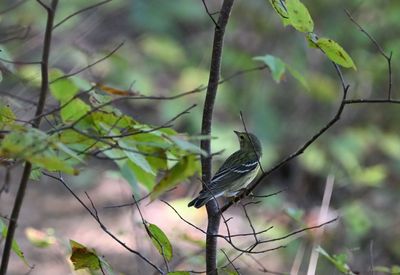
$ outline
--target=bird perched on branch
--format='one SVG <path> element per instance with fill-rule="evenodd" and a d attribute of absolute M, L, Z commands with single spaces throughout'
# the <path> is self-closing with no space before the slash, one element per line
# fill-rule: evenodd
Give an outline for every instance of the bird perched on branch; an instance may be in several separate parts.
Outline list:
<path fill-rule="evenodd" d="M 198 209 L 214 198 L 220 197 L 221 196 L 232 197 L 239 193 L 244 188 L 255 178 L 259 170 L 259 160 L 262 154 L 262 150 L 261 143 L 255 135 L 250 133 L 234 131 L 238 138 L 240 145 L 240 149 L 227 158 L 223 164 L 212 178 L 210 183 L 203 187 L 203 189 L 196 198 L 189 203 L 188 207 L 194 206 Z"/>

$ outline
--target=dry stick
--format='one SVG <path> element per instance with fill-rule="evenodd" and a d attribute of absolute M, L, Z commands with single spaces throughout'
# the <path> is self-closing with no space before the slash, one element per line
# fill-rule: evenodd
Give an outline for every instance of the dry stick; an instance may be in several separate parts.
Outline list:
<path fill-rule="evenodd" d="M 43 112 L 45 105 L 49 85 L 48 78 L 48 63 L 50 52 L 52 36 L 52 29 L 56 8 L 59 0 L 52 0 L 50 8 L 38 0 L 36 1 L 45 8 L 47 12 L 47 20 L 44 38 L 41 66 L 41 76 L 42 74 L 41 88 L 37 108 L 36 107 L 35 117 L 39 116 Z M 0 270 L 0 275 L 5 275 L 7 271 L 13 239 L 17 225 L 17 222 L 25 194 L 25 192 L 31 171 L 33 165 L 29 162 L 26 162 L 15 200 L 11 215 L 4 247 Z M 39 117 L 33 121 L 33 128 L 39 128 L 41 118 Z"/>
<path fill-rule="evenodd" d="M 133 249 L 128 246 L 122 241 L 116 237 L 113 233 L 111 233 L 100 219 L 97 213 L 97 209 L 95 208 L 93 203 L 91 202 L 94 209 L 93 211 L 89 208 L 67 184 L 62 177 L 57 177 L 50 174 L 45 173 L 42 173 L 46 176 L 56 180 L 60 182 L 69 192 L 88 212 L 96 221 L 104 232 L 107 234 L 118 243 L 127 250 L 132 253 L 138 256 L 161 274 L 165 274 L 165 272 L 153 263 L 139 252 Z M 89 196 L 89 201 L 91 201 L 90 197 Z"/>
<path fill-rule="evenodd" d="M 217 24 L 215 28 L 209 78 L 203 112 L 201 135 L 211 135 L 211 129 L 214 105 L 219 79 L 221 68 L 221 61 L 223 46 L 223 42 L 226 25 L 227 25 L 234 0 L 224 0 L 220 12 Z M 220 216 L 216 201 L 212 200 L 206 204 L 208 217 L 208 221 L 206 241 L 206 265 L 207 275 L 218 275 L 216 262 L 217 258 L 217 238 L 211 235 L 217 234 L 219 230 Z M 202 174 L 202 181 L 208 183 L 211 181 L 211 161 L 212 160 L 211 156 L 201 156 Z M 205 151 L 209 155 L 211 152 L 210 140 L 201 140 L 201 149 Z"/>

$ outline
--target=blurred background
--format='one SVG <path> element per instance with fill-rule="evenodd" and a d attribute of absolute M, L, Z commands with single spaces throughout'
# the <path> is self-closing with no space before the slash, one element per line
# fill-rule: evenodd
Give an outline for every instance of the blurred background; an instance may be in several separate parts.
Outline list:
<path fill-rule="evenodd" d="M 319 245 L 331 255 L 335 254 L 360 274 L 368 274 L 371 267 L 400 265 L 400 208 L 398 204 L 400 171 L 399 106 L 384 104 L 347 105 L 340 121 L 296 159 L 268 177 L 256 190 L 257 194 L 267 194 L 285 189 L 279 195 L 262 199 L 260 204 L 247 207 L 257 231 L 274 226 L 263 237 L 268 238 L 279 237 L 299 228 L 319 224 L 319 214 L 328 176 L 334 181 L 326 220 L 339 216 L 338 222 L 324 228 L 324 235 L 319 239 L 315 230 L 267 246 L 288 245 L 285 248 L 259 255 L 241 257 L 235 262 L 242 274 L 264 274 L 263 267 L 269 271 L 306 273 L 313 245 Z M 224 151 L 212 160 L 215 168 L 239 146 L 232 130 L 243 130 L 239 114 L 242 110 L 249 131 L 254 133 L 261 139 L 264 149 L 262 164 L 267 169 L 296 150 L 333 117 L 341 100 L 342 90 L 333 66 L 324 55 L 308 46 L 304 36 L 290 27 L 283 27 L 279 17 L 266 0 L 236 1 L 226 32 L 221 78 L 228 77 L 236 72 L 263 65 L 253 57 L 269 54 L 280 58 L 303 76 L 306 86 L 286 72 L 278 84 L 267 70 L 259 70 L 238 76 L 220 85 L 216 101 L 212 134 L 212 152 Z M 74 17 L 55 29 L 50 64 L 66 73 L 79 69 L 104 56 L 122 42 L 123 46 L 109 58 L 79 75 L 86 80 L 125 90 L 130 88 L 146 95 L 173 95 L 207 85 L 214 26 L 200 0 L 136 0 L 132 1 L 115 0 Z M 59 183 L 43 177 L 41 181 L 30 184 L 21 214 L 16 238 L 32 270 L 14 255 L 11 260 L 9 274 L 73 274 L 69 260 L 68 240 L 72 239 L 93 248 L 109 262 L 116 274 L 153 274 L 151 269 L 108 237 L 88 214 Z M 400 39 L 400 2 L 393 0 L 362 0 L 314 1 L 304 0 L 314 20 L 316 34 L 333 39 L 343 46 L 355 62 L 358 70 L 343 69 L 345 78 L 350 85 L 349 98 L 385 98 L 388 84 L 387 63 L 374 46 L 345 15 L 345 8 L 376 39 L 386 52 L 393 51 L 393 94 L 397 97 Z M 98 208 L 104 223 L 125 242 L 162 265 L 162 260 L 146 236 L 138 213 L 131 207 L 108 209 L 103 207 L 131 202 L 131 187 L 125 182 L 112 162 L 93 159 L 79 176 L 66 178 L 68 182 L 81 197 L 87 190 Z M 8 11 L 17 1 L 6 0 L 0 2 L 1 57 L 19 61 L 36 61 L 40 58 L 46 14 L 36 1 L 29 0 Z M 180 220 L 168 206 L 158 200 L 150 204 L 145 201 L 141 206 L 146 219 L 162 228 L 171 240 L 174 251 L 173 266 L 178 270 L 204 270 L 204 236 Z M 174 123 L 175 130 L 193 135 L 199 135 L 205 92 L 170 101 L 129 101 L 118 103 L 119 108 L 141 122 L 158 126 L 194 103 L 197 107 Z M 1 63 L 4 81 L 0 83 L 1 98 L 7 98 L 20 119 L 29 118 L 34 110 L 28 102 L 37 99 L 39 66 Z M 164 196 L 184 217 L 202 227 L 207 226 L 205 209 L 186 208 L 187 203 L 202 187 L 196 179 L 186 182 Z M 5 217 L 10 213 L 20 175 L 19 170 L 14 168 L 9 192 L 0 194 L 0 214 Z M 234 217 L 229 223 L 233 234 L 252 232 L 240 205 L 229 210 L 225 217 Z M 97 1 L 61 0 L 57 11 L 56 22 Z M 320 256 L 316 274 L 339 274 L 332 263 Z M 221 246 L 233 259 L 238 253 L 221 239 Z M 217 11 L 223 1 L 207 0 L 210 12 Z M 51 238 L 45 248 L 37 244 L 37 238 Z M 227 262 L 224 254 L 218 253 L 221 266 Z M 251 243 L 252 239 L 242 238 L 237 244 Z M 22 38 L 8 40 L 18 34 Z M 49 108 L 57 103 L 49 101 Z"/>

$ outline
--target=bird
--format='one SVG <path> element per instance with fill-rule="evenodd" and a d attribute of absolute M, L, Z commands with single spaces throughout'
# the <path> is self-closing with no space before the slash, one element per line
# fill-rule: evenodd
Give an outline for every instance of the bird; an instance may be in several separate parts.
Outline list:
<path fill-rule="evenodd" d="M 260 167 L 259 162 L 262 155 L 262 147 L 258 138 L 253 133 L 234 131 L 240 143 L 240 149 L 238 150 L 228 157 L 212 178 L 210 183 L 202 189 L 198 196 L 189 203 L 188 207 L 194 206 L 195 208 L 199 208 L 206 204 L 211 200 L 220 196 L 231 197 L 236 195 L 251 182 L 256 177 Z"/>

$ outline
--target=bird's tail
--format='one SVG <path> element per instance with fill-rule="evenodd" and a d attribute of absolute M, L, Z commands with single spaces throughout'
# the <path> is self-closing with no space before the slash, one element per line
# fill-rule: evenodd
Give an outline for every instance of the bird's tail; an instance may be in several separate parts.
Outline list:
<path fill-rule="evenodd" d="M 198 197 L 197 197 L 190 202 L 189 201 L 188 207 L 194 206 L 195 208 L 199 208 L 201 207 L 211 200 L 214 197 L 210 194 L 204 193 L 201 192 Z"/>

